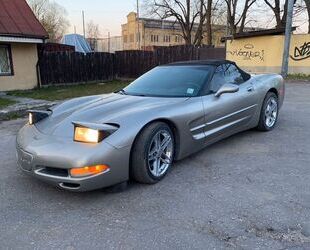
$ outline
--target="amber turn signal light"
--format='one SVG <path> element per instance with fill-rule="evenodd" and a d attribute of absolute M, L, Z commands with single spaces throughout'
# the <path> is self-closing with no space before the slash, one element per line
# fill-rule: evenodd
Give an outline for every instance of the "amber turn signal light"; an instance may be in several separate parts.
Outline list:
<path fill-rule="evenodd" d="M 80 168 L 74 168 L 70 170 L 70 175 L 73 177 L 85 177 L 94 175 L 99 174 L 105 172 L 109 170 L 109 167 L 105 165 L 98 165 L 94 166 L 88 166 Z"/>

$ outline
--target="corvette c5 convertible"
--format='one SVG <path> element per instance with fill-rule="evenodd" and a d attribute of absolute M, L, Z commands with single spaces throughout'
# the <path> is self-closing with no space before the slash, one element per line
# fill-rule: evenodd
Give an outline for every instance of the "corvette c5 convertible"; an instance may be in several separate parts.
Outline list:
<path fill-rule="evenodd" d="M 242 70 L 233 62 L 225 60 L 216 61 L 195 61 L 175 63 L 157 67 L 137 79 L 124 89 L 111 94 L 78 98 L 67 101 L 46 111 L 29 111 L 29 122 L 17 134 L 17 151 L 18 163 L 24 171 L 46 182 L 64 189 L 75 191 L 87 191 L 125 182 L 131 178 L 142 183 L 153 184 L 164 178 L 174 161 L 181 159 L 219 140 L 239 132 L 253 128 L 263 131 L 270 131 L 275 127 L 284 98 L 285 89 L 282 77 L 276 74 L 250 75 Z"/>

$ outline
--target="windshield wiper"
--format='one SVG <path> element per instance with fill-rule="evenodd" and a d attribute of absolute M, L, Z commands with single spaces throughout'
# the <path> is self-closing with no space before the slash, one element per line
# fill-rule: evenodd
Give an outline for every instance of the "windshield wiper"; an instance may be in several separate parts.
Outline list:
<path fill-rule="evenodd" d="M 123 89 L 122 89 L 117 92 L 115 92 L 123 95 L 127 95 L 127 92 Z"/>
<path fill-rule="evenodd" d="M 129 93 L 127 92 L 123 89 L 122 88 L 121 90 L 114 92 L 122 95 L 126 95 L 139 96 L 146 96 L 148 95 L 137 93 Z"/>

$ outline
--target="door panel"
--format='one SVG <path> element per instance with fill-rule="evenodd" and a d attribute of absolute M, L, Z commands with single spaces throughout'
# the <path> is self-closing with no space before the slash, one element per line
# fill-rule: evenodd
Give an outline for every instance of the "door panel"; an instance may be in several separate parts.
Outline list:
<path fill-rule="evenodd" d="M 217 137 L 222 136 L 224 137 L 233 133 L 247 128 L 247 126 L 253 117 L 258 106 L 258 101 L 255 94 L 255 88 L 250 80 L 238 86 L 240 87 L 238 92 L 234 93 L 230 93 L 224 94 L 220 97 L 216 97 L 212 94 L 203 97 L 203 101 L 205 113 L 205 117 L 206 123 L 204 127 L 205 132 L 205 136 L 207 140 L 216 140 Z"/>

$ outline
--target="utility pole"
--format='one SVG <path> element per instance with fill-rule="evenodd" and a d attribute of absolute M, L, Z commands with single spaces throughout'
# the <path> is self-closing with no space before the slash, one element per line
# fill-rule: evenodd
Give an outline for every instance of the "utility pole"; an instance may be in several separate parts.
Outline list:
<path fill-rule="evenodd" d="M 83 28 L 83 34 L 84 38 L 86 38 L 85 27 L 85 22 L 84 9 L 82 12 Z"/>
<path fill-rule="evenodd" d="M 294 0 L 288 0 L 287 10 L 286 27 L 285 34 L 284 49 L 283 54 L 282 67 L 281 74 L 283 77 L 287 77 L 288 73 L 289 56 L 291 39 L 292 25 L 293 14 Z"/>
<path fill-rule="evenodd" d="M 137 14 L 138 28 L 138 34 L 137 38 L 138 42 L 138 50 L 140 50 L 140 43 L 141 45 L 140 39 L 141 41 L 140 32 L 140 23 L 139 16 L 140 18 L 139 7 L 139 0 L 137 0 Z"/>
<path fill-rule="evenodd" d="M 110 36 L 110 32 L 108 32 L 108 51 L 110 54 L 111 48 Z"/>

